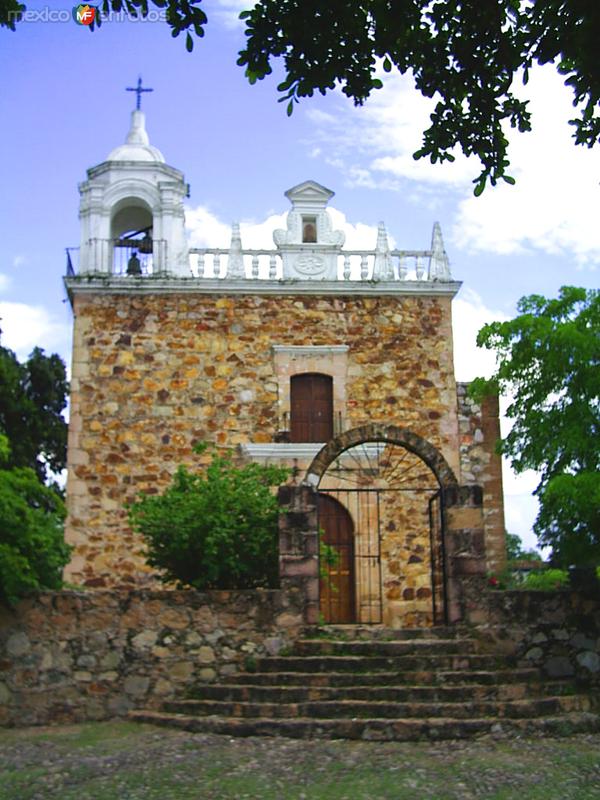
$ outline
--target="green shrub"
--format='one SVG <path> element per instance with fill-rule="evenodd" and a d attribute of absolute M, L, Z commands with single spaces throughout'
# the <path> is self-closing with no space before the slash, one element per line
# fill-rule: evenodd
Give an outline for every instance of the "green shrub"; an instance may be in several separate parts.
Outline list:
<path fill-rule="evenodd" d="M 569 584 L 569 577 L 567 571 L 558 569 L 549 569 L 529 573 L 524 579 L 520 587 L 528 590 L 547 591 L 551 591 L 559 589 Z"/>
<path fill-rule="evenodd" d="M 569 585 L 569 576 L 567 571 L 559 569 L 541 569 L 522 575 L 512 570 L 510 564 L 503 572 L 496 574 L 488 574 L 488 586 L 493 589 L 504 590 L 555 591 Z"/>
<path fill-rule="evenodd" d="M 278 503 L 270 488 L 283 482 L 290 472 L 286 469 L 252 463 L 239 467 L 233 465 L 230 455 L 213 455 L 203 474 L 193 474 L 184 467 L 179 467 L 169 488 L 160 496 L 142 496 L 130 509 L 131 525 L 143 535 L 147 546 L 147 562 L 161 571 L 161 579 L 165 582 L 176 582 L 178 586 L 191 586 L 197 589 L 241 589 L 278 585 L 278 540 L 277 529 Z"/>
<path fill-rule="evenodd" d="M 68 563 L 71 549 L 64 541 L 63 535 L 64 507 L 62 500 L 55 491 L 42 484 L 31 468 L 15 468 L 9 470 L 0 468 L 0 600 L 12 604 L 25 595 L 40 589 L 60 589 L 62 585 L 62 569 Z M 5 444 L 5 437 L 0 436 L 0 440 Z"/>

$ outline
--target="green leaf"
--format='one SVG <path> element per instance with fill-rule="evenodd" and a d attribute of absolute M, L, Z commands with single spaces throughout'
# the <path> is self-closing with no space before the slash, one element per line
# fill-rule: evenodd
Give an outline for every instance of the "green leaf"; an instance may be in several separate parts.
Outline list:
<path fill-rule="evenodd" d="M 192 52 L 194 45 L 192 35 L 188 32 L 186 35 L 186 49 L 188 52 Z"/>

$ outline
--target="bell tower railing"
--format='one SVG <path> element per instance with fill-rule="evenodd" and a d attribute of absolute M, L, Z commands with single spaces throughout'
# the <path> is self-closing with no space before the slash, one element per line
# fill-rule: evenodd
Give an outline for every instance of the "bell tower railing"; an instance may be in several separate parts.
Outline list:
<path fill-rule="evenodd" d="M 432 282 L 452 282 L 448 261 L 433 250 L 391 250 L 384 254 L 377 250 L 340 250 L 336 253 L 338 282 Z M 101 273 L 131 278 L 130 260 L 135 250 L 140 264 L 140 271 L 134 274 L 145 276 L 160 275 L 166 277 L 169 272 L 167 240 L 154 239 L 149 253 L 146 239 L 138 241 L 94 238 L 88 241 L 83 259 L 79 247 L 67 248 L 67 276 L 71 277 L 83 273 Z M 212 281 L 229 280 L 281 280 L 283 271 L 282 252 L 278 249 L 189 248 L 189 271 L 186 278 Z"/>
<path fill-rule="evenodd" d="M 167 241 L 163 239 L 152 239 L 131 240 L 91 238 L 85 246 L 83 255 L 80 247 L 67 247 L 67 277 L 85 273 L 100 273 L 118 276 L 127 276 L 138 275 L 146 276 L 166 273 L 168 267 L 167 254 Z M 138 263 L 130 261 L 134 255 Z"/>

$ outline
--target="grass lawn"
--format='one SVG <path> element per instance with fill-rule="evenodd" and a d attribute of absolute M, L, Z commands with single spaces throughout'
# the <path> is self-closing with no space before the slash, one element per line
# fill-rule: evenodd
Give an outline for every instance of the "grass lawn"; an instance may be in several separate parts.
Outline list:
<path fill-rule="evenodd" d="M 396 800 L 469 800 L 474 797 L 489 800 L 596 800 L 600 799 L 600 735 L 581 735 L 563 739 L 480 740 L 472 742 L 388 743 L 337 741 L 305 741 L 265 738 L 239 739 L 174 731 L 118 721 L 63 727 L 0 731 L 0 800 L 241 800 L 247 799 L 274 800 L 355 800 L 389 798 Z"/>

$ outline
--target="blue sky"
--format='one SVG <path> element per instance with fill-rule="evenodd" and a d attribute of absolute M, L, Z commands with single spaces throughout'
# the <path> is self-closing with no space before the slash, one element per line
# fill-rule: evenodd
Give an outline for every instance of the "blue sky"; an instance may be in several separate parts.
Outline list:
<path fill-rule="evenodd" d="M 331 205 L 344 214 L 347 234 L 366 247 L 374 246 L 378 220 L 384 220 L 394 245 L 401 248 L 428 248 L 435 219 L 441 223 L 454 277 L 465 282 L 454 307 L 457 378 L 465 380 L 491 367 L 488 355 L 476 352 L 473 335 L 485 321 L 513 316 L 518 298 L 528 293 L 555 294 L 564 283 L 596 288 L 600 261 L 598 210 L 600 151 L 573 147 L 566 121 L 571 113 L 570 97 L 551 67 L 533 73 L 529 88 L 535 133 L 512 137 L 512 171 L 518 186 L 505 185 L 474 199 L 471 184 L 479 166 L 462 158 L 444 168 L 413 160 L 430 107 L 405 78 L 385 77 L 386 86 L 361 109 L 336 92 L 298 105 L 290 119 L 277 99 L 278 75 L 249 87 L 235 57 L 243 42 L 243 26 L 235 20 L 244 0 L 210 0 L 203 5 L 209 17 L 206 35 L 188 55 L 182 37 L 173 40 L 162 22 L 108 22 L 93 33 L 71 21 L 51 23 L 48 12 L 71 11 L 69 4 L 29 2 L 38 19 L 20 24 L 16 33 L 0 30 L 0 67 L 4 79 L 0 99 L 0 151 L 4 155 L 0 194 L 0 311 L 3 343 L 25 356 L 36 343 L 69 359 L 71 317 L 61 281 L 65 265 L 64 247 L 79 244 L 78 189 L 87 168 L 103 161 L 113 147 L 124 141 L 135 97 L 124 88 L 135 85 L 139 73 L 154 92 L 142 98 L 151 142 L 163 152 L 168 163 L 182 170 L 191 186 L 188 219 L 192 239 L 199 244 L 228 245 L 230 222 L 241 221 L 243 244 L 270 246 L 271 216 L 285 213 L 289 205 L 282 192 L 305 179 L 314 179 L 337 192 Z M 533 545 L 530 530 L 536 507 L 528 494 L 535 485 L 534 475 L 516 479 L 506 473 L 507 527 Z"/>

